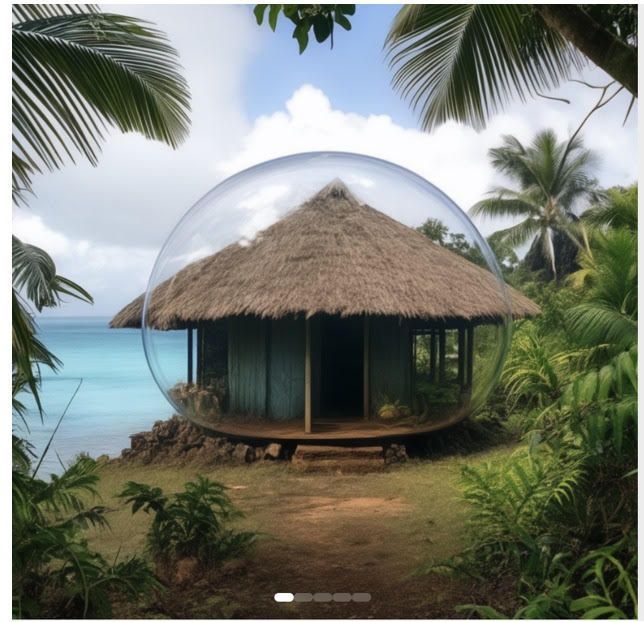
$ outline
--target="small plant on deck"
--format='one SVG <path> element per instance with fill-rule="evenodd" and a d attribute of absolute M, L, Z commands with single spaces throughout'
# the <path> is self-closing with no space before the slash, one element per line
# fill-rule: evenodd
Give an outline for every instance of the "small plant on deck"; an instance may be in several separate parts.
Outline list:
<path fill-rule="evenodd" d="M 235 531 L 227 528 L 228 521 L 244 516 L 233 504 L 227 494 L 223 485 L 198 474 L 195 480 L 187 483 L 184 491 L 167 496 L 161 488 L 129 481 L 119 495 L 131 505 L 133 514 L 141 510 L 154 516 L 147 537 L 148 548 L 161 570 L 171 568 L 182 560 L 191 559 L 202 568 L 208 568 L 226 559 L 240 555 L 249 549 L 258 537 L 255 532 Z"/>

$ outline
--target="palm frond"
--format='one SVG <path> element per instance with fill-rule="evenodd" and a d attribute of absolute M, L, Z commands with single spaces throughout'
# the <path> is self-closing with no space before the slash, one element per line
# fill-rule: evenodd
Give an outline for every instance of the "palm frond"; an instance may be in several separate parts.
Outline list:
<path fill-rule="evenodd" d="M 67 295 L 91 303 L 93 300 L 90 294 L 80 286 L 56 273 L 56 267 L 49 254 L 38 247 L 22 242 L 17 236 L 12 236 L 12 271 L 13 287 L 18 291 L 23 291 L 39 312 L 45 307 L 54 307 L 61 301 L 61 295 Z"/>
<path fill-rule="evenodd" d="M 470 208 L 469 213 L 474 216 L 486 216 L 490 217 L 507 216 L 527 216 L 538 217 L 539 213 L 539 208 L 519 195 L 514 198 L 504 198 L 503 191 L 495 192 L 496 196 L 486 199 L 480 201 Z"/>
<path fill-rule="evenodd" d="M 527 242 L 537 234 L 541 228 L 540 223 L 530 218 L 529 218 L 518 224 L 496 232 L 498 238 L 508 243 L 513 248 L 519 247 Z"/>
<path fill-rule="evenodd" d="M 569 310 L 567 314 L 570 329 L 581 343 L 593 345 L 600 344 L 612 344 L 618 349 L 627 349 L 637 342 L 637 322 L 634 318 L 630 317 L 607 305 L 591 302 L 578 305 Z"/>
<path fill-rule="evenodd" d="M 590 224 L 597 227 L 626 228 L 637 232 L 638 211 L 638 207 L 637 203 L 638 195 L 637 185 L 633 185 L 628 188 L 618 188 L 609 190 L 589 209 L 582 215 L 583 219 Z"/>
<path fill-rule="evenodd" d="M 530 6 L 489 4 L 469 5 L 406 5 L 396 16 L 386 40 L 390 63 L 395 69 L 393 84 L 411 104 L 414 110 L 420 107 L 422 126 L 427 130 L 452 118 L 481 129 L 493 113 L 503 109 L 512 97 L 522 100 L 557 86 L 586 61 L 560 34 L 546 27 Z"/>
<path fill-rule="evenodd" d="M 24 193 L 29 191 L 33 173 L 56 169 L 79 154 L 96 164 L 105 126 L 114 126 L 124 132 L 138 132 L 149 138 L 163 141 L 175 148 L 183 139 L 188 129 L 189 97 L 186 82 L 180 74 L 176 51 L 168 44 L 163 34 L 140 20 L 125 16 L 75 10 L 59 11 L 42 8 L 17 9 L 12 27 L 13 93 L 13 188 L 15 201 L 24 200 Z"/>
<path fill-rule="evenodd" d="M 13 374 L 13 397 L 14 411 L 24 419 L 24 407 L 17 397 L 19 390 L 26 389 L 33 395 L 37 408 L 42 416 L 42 406 L 39 395 L 39 366 L 44 365 L 56 370 L 61 363 L 36 336 L 36 326 L 27 302 L 21 297 L 22 292 L 38 311 L 45 307 L 53 307 L 59 305 L 63 296 L 68 296 L 91 303 L 93 300 L 90 294 L 74 282 L 58 274 L 52 258 L 43 250 L 35 246 L 24 243 L 16 236 L 12 236 L 12 352 Z"/>

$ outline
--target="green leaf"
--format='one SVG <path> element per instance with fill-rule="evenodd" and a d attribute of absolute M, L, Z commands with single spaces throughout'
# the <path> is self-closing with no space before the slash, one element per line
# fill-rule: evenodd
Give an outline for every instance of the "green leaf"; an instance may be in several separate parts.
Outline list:
<path fill-rule="evenodd" d="M 281 5 L 277 4 L 271 4 L 269 12 L 268 23 L 272 31 L 274 32 L 276 28 L 277 22 L 281 9 Z"/>
<path fill-rule="evenodd" d="M 325 41 L 331 33 L 332 27 L 332 22 L 328 16 L 324 15 L 318 15 L 313 18 L 313 28 L 315 37 L 318 43 Z"/>
<path fill-rule="evenodd" d="M 264 16 L 266 10 L 269 5 L 265 4 L 258 4 L 254 7 L 253 11 L 257 24 L 260 25 L 262 24 Z"/>
<path fill-rule="evenodd" d="M 309 37 L 308 36 L 308 27 L 303 25 L 299 25 L 294 29 L 293 36 L 297 41 L 299 46 L 299 53 L 302 54 L 305 50 L 308 44 Z"/>
<path fill-rule="evenodd" d="M 341 11 L 336 10 L 334 17 L 335 22 L 347 31 L 351 30 L 352 26 L 349 20 L 345 17 Z"/>

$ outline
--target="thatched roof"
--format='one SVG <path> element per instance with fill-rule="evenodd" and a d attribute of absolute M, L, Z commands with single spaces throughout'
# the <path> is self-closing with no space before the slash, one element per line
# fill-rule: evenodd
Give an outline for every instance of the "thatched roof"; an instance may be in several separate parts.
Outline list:
<path fill-rule="evenodd" d="M 190 264 L 155 289 L 152 295 L 148 318 L 150 325 L 160 329 L 178 328 L 192 322 L 242 315 L 276 318 L 293 314 L 390 315 L 411 318 L 498 321 L 504 314 L 505 306 L 495 278 L 491 273 L 428 239 L 417 231 L 358 201 L 341 181 L 335 180 L 308 201 L 262 232 L 247 245 L 231 244 L 214 254 Z M 121 310 L 112 320 L 111 327 L 140 327 L 143 302 L 142 295 Z M 539 306 L 508 286 L 513 315 L 517 318 L 539 314 Z"/>

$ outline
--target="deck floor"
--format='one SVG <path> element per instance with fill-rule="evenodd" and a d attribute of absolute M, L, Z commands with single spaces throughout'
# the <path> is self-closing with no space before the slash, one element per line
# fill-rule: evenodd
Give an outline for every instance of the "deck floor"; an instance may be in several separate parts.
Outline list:
<path fill-rule="evenodd" d="M 209 433 L 244 440 L 279 441 L 289 441 L 301 443 L 330 443 L 363 444 L 367 441 L 379 441 L 400 439 L 427 434 L 451 426 L 464 418 L 467 413 L 463 409 L 445 415 L 442 419 L 420 424 L 412 423 L 387 423 L 367 420 L 357 417 L 334 419 L 319 418 L 313 420 L 311 433 L 307 434 L 304 430 L 304 422 L 300 420 L 283 422 L 271 420 L 221 420 L 215 421 L 202 418 L 192 418 L 192 422 Z"/>

